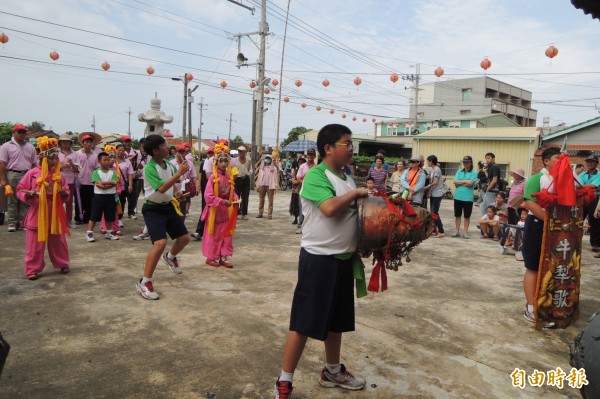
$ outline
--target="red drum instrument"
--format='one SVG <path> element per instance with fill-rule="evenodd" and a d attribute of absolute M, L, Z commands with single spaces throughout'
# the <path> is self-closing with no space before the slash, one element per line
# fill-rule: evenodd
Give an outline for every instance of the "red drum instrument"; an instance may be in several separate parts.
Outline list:
<path fill-rule="evenodd" d="M 397 270 L 402 264 L 402 258 L 409 262 L 412 249 L 432 234 L 435 228 L 434 221 L 430 213 L 424 208 L 413 208 L 405 199 L 396 195 L 389 198 L 378 196 L 364 198 L 358 201 L 358 250 L 362 256 L 366 257 L 373 253 L 373 260 L 376 264 L 371 275 L 368 290 L 374 292 L 387 289 L 387 278 L 385 269 Z"/>

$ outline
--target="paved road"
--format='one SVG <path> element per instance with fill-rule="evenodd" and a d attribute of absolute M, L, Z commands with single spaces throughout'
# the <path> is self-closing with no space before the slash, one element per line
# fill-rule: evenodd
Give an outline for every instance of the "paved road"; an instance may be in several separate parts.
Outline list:
<path fill-rule="evenodd" d="M 251 220 L 238 222 L 233 270 L 205 266 L 198 242 L 192 242 L 182 255 L 184 273 L 176 276 L 162 263 L 155 274 L 155 287 L 162 297 L 159 301 L 146 301 L 134 290 L 150 243 L 131 240 L 143 221 L 126 221 L 126 236 L 120 241 L 85 242 L 83 229 L 74 230 L 69 242 L 73 273 L 63 276 L 49 269 L 35 282 L 23 277 L 24 234 L 0 231 L 0 331 L 13 346 L 0 381 L 0 398 L 202 398 L 211 390 L 220 398 L 268 398 L 281 366 L 282 349 L 288 323 L 291 298 L 295 283 L 300 236 L 295 234 L 287 210 L 290 193 L 277 193 L 274 220 L 256 219 L 257 195 L 251 194 Z M 517 367 L 527 371 L 570 370 L 567 347 L 585 325 L 587 317 L 600 308 L 600 268 L 591 255 L 589 242 L 583 255 L 580 322 L 562 331 L 536 331 L 523 319 L 522 266 L 511 257 L 499 255 L 497 243 L 475 239 L 448 238 L 430 239 L 414 250 L 413 261 L 390 275 L 388 292 L 356 301 L 357 332 L 345 335 L 342 357 L 350 369 L 368 379 L 367 389 L 359 392 L 342 392 L 318 387 L 317 378 L 323 363 L 323 344 L 310 340 L 295 376 L 294 398 L 579 398 L 574 388 L 535 387 L 513 388 L 509 374 Z M 441 215 L 448 229 L 452 227 L 451 201 L 444 200 Z M 197 200 L 187 224 L 191 231 L 199 214 Z"/>

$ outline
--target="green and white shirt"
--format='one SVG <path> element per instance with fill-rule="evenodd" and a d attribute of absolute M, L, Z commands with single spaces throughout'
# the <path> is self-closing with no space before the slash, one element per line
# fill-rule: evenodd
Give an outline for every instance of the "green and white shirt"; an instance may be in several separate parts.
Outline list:
<path fill-rule="evenodd" d="M 323 215 L 319 207 L 323 202 L 336 196 L 341 196 L 356 189 L 355 180 L 339 171 L 339 176 L 323 163 L 310 169 L 305 176 L 300 194 L 302 205 L 302 211 L 305 217 L 302 228 L 302 237 L 301 246 L 311 254 L 320 255 L 332 255 L 353 252 L 357 249 L 357 207 L 355 203 L 352 204 L 333 216 L 329 217 Z"/>
<path fill-rule="evenodd" d="M 94 183 L 102 181 L 109 181 L 118 182 L 118 177 L 116 173 L 113 169 L 109 169 L 109 170 L 105 172 L 100 168 L 98 168 L 93 171 L 92 175 L 91 182 Z M 116 186 L 111 187 L 107 189 L 103 189 L 99 188 L 94 185 L 94 194 L 116 194 Z"/>
<path fill-rule="evenodd" d="M 164 168 L 160 165 L 152 158 L 151 158 L 144 168 L 144 180 L 145 202 L 158 203 L 165 204 L 170 202 L 173 196 L 173 187 L 169 188 L 166 192 L 162 193 L 158 192 L 157 189 L 168 180 L 175 175 L 177 171 L 174 165 L 165 159 L 164 161 L 166 164 Z"/>

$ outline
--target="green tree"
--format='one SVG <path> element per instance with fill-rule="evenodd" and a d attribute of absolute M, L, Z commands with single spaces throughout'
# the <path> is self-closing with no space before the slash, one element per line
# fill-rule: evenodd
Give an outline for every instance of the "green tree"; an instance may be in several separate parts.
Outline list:
<path fill-rule="evenodd" d="M 231 149 L 238 150 L 236 149 L 243 145 L 244 145 L 244 141 L 242 137 L 238 135 L 237 135 L 232 139 L 230 140 L 229 144 L 229 148 Z"/>
<path fill-rule="evenodd" d="M 33 121 L 35 122 L 31 122 L 28 126 L 28 130 L 31 131 L 35 131 L 44 130 L 45 124 L 41 122 L 37 121 Z"/>
<path fill-rule="evenodd" d="M 281 142 L 281 146 L 280 148 L 282 149 L 290 143 L 296 141 L 300 139 L 304 139 L 301 136 L 311 130 L 302 126 L 292 128 L 288 134 L 288 137 Z"/>
<path fill-rule="evenodd" d="M 10 122 L 4 122 L 0 123 L 0 143 L 2 143 L 6 142 L 10 140 L 12 136 L 12 131 L 14 124 Z"/>

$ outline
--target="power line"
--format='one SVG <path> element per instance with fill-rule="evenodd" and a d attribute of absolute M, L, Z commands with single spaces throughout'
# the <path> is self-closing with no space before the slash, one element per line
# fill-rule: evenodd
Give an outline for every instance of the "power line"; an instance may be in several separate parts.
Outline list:
<path fill-rule="evenodd" d="M 212 71 L 200 68 L 187 66 L 173 63 L 156 59 L 148 58 L 102 48 L 69 41 L 36 34 L 28 32 L 22 31 L 7 27 L 0 26 L 0 29 L 3 29 L 40 38 L 46 39 L 73 45 L 86 48 L 105 52 L 142 60 L 154 62 L 167 65 L 175 66 L 183 68 L 205 72 L 212 73 Z M 239 76 L 225 73 L 220 73 L 223 75 L 232 77 L 239 78 Z"/>
<path fill-rule="evenodd" d="M 11 13 L 3 11 L 0 11 L 0 14 L 4 14 L 37 22 L 50 25 L 73 30 L 110 38 L 128 42 L 147 46 L 170 51 L 184 54 L 189 55 L 220 61 L 219 58 L 208 56 L 201 54 L 167 47 L 135 40 L 129 39 L 92 31 L 88 30 L 65 25 L 43 20 Z M 223 61 L 230 63 L 234 64 L 234 61 Z"/>

